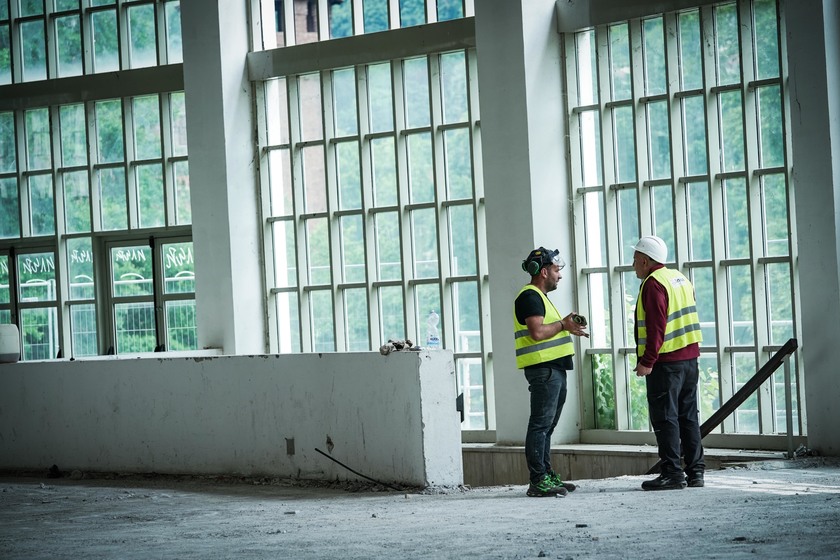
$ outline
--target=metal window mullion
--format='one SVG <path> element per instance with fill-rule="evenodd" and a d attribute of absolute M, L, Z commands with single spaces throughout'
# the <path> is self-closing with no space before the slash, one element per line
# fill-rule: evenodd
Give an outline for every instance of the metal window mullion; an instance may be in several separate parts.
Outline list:
<path fill-rule="evenodd" d="M 631 72 L 632 94 L 634 100 L 632 104 L 634 128 L 634 139 L 636 170 L 636 182 L 641 185 L 650 178 L 650 156 L 648 148 L 649 134 L 649 116 L 647 104 L 640 101 L 645 92 L 644 51 L 641 20 L 634 19 L 629 22 L 628 30 L 630 34 Z M 644 235 L 654 233 L 654 214 L 651 207 L 653 203 L 653 197 L 649 188 L 638 188 L 637 194 L 640 234 Z"/>
<path fill-rule="evenodd" d="M 398 29 L 401 27 L 400 14 L 400 0 L 387 0 L 388 4 L 389 24 L 389 29 Z"/>
<path fill-rule="evenodd" d="M 351 8 L 351 16 L 352 34 L 356 36 L 364 34 L 364 25 L 363 0 L 351 0 L 352 3 Z M 363 71 L 363 67 L 358 67 L 360 68 L 359 72 Z"/>
<path fill-rule="evenodd" d="M 323 41 L 331 39 L 330 26 L 330 14 L 328 0 L 317 0 L 318 8 L 318 41 Z"/>
<path fill-rule="evenodd" d="M 398 216 L 400 243 L 400 255 L 402 270 L 401 287 L 403 291 L 404 321 L 407 338 L 417 341 L 420 340 L 420 333 L 416 331 L 417 321 L 409 322 L 407 317 L 417 317 L 417 312 L 415 304 L 414 291 L 408 284 L 408 280 L 413 278 L 413 249 L 411 241 L 411 211 L 405 208 L 410 201 L 410 195 L 407 152 L 408 144 L 405 132 L 406 127 L 405 110 L 405 89 L 402 60 L 396 60 L 391 62 L 394 121 L 396 144 L 396 166 L 398 185 Z M 399 14 L 397 5 L 397 20 L 399 22 Z M 391 5 L 393 7 L 397 4 L 392 0 Z"/>
<path fill-rule="evenodd" d="M 158 66 L 169 64 L 169 55 L 167 41 L 166 10 L 166 0 L 156 0 L 153 5 L 155 24 L 156 54 L 156 61 Z M 249 18 L 253 20 L 257 18 Z"/>
<path fill-rule="evenodd" d="M 158 101 L 160 136 L 160 147 L 164 196 L 165 226 L 177 225 L 175 186 L 175 175 L 171 159 L 172 152 L 171 131 L 172 127 L 170 110 L 171 102 L 169 91 L 157 93 Z"/>
<path fill-rule="evenodd" d="M 364 249 L 365 275 L 364 287 L 367 298 L 366 314 L 369 348 L 377 348 L 381 339 L 378 317 L 377 298 L 372 286 L 372 281 L 376 278 L 377 264 L 376 259 L 375 236 L 371 233 L 375 231 L 375 215 L 367 211 L 374 205 L 374 190 L 370 129 L 367 65 L 356 66 L 355 76 L 357 109 L 357 123 L 359 135 L 359 157 L 362 194 L 362 232 Z M 360 0 L 353 0 L 354 28 L 358 25 L 363 27 L 362 4 Z"/>
<path fill-rule="evenodd" d="M 707 161 L 709 176 L 709 192 L 712 234 L 712 258 L 715 263 L 726 258 L 725 244 L 724 201 L 721 185 L 720 172 L 720 125 L 718 117 L 718 96 L 713 90 L 716 83 L 716 46 L 714 26 L 714 7 L 708 6 L 700 9 L 701 39 L 704 74 L 703 80 L 706 114 Z M 731 322 L 731 315 L 728 303 L 729 297 L 728 266 L 716 265 L 713 269 L 716 318 L 717 322 L 717 355 L 719 366 L 720 401 L 725 403 L 737 390 L 732 373 L 733 361 L 731 355 L 723 349 L 731 345 L 731 335 L 728 327 Z M 722 424 L 722 433 L 734 432 L 734 418 L 730 415 Z"/>
<path fill-rule="evenodd" d="M 666 59 L 667 83 L 667 101 L 669 116 L 672 189 L 675 233 L 674 243 L 675 247 L 674 261 L 678 270 L 684 270 L 685 263 L 689 258 L 689 245 L 690 233 L 688 227 L 688 220 L 684 218 L 690 215 L 689 198 L 684 185 L 676 182 L 676 178 L 685 176 L 685 147 L 683 141 L 684 132 L 682 118 L 681 101 L 675 94 L 680 90 L 678 15 L 672 12 L 664 15 L 664 32 Z M 677 213 L 677 209 L 685 209 L 684 213 Z M 677 219 L 681 214 L 683 219 Z"/>
<path fill-rule="evenodd" d="M 120 62 L 120 70 L 132 69 L 130 54 L 130 47 L 128 17 L 128 8 L 125 3 L 125 0 L 116 0 L 117 4 L 116 6 L 117 30 L 118 50 L 119 48 L 118 58 Z"/>
<path fill-rule="evenodd" d="M 299 75 L 287 76 L 289 112 L 289 130 L 291 150 L 290 157 L 292 164 L 292 180 L 294 207 L 295 253 L 294 258 L 296 263 L 297 273 L 296 282 L 298 301 L 300 351 L 305 352 L 312 352 L 312 343 L 311 336 L 303 336 L 303 333 L 310 333 L 309 300 L 308 292 L 303 289 L 308 268 L 306 251 L 299 249 L 305 237 L 305 223 L 300 214 L 300 209 L 305 209 L 304 198 L 303 171 L 302 154 L 300 146 L 302 132 L 301 127 L 301 111 L 299 85 Z M 291 1 L 283 4 L 292 5 Z M 294 28 L 291 35 L 294 36 Z M 286 32 L 287 38 L 290 33 Z"/>
<path fill-rule="evenodd" d="M 71 335 L 70 330 L 70 313 L 65 313 L 67 298 L 69 294 L 69 281 L 63 264 L 67 262 L 66 240 L 62 238 L 61 234 L 66 231 L 65 205 L 63 173 L 57 170 L 61 163 L 60 127 L 59 106 L 52 105 L 49 109 L 49 124 L 52 168 L 51 173 L 53 197 L 54 224 L 55 232 L 54 260 L 56 289 L 56 301 L 58 333 L 58 347 L 64 354 L 69 355 Z"/>
<path fill-rule="evenodd" d="M 333 328 L 335 347 L 335 351 L 347 351 L 345 324 L 341 319 L 344 315 L 343 305 L 344 301 L 344 292 L 336 289 L 336 284 L 342 280 L 343 254 L 341 243 L 340 227 L 341 217 L 335 213 L 340 207 L 338 195 L 339 189 L 339 181 L 336 161 L 337 143 L 333 141 L 335 137 L 335 114 L 333 88 L 332 71 L 326 70 L 321 72 L 322 119 L 324 131 L 325 184 L 326 192 L 328 237 L 330 257 L 331 298 L 333 306 Z M 322 6 L 327 0 L 321 0 Z"/>
<path fill-rule="evenodd" d="M 46 1 L 44 4 L 44 12 L 43 16 L 44 22 L 45 52 L 45 62 L 47 79 L 53 79 L 59 77 L 58 70 L 58 46 L 57 27 L 56 20 L 53 15 L 53 1 Z"/>
<path fill-rule="evenodd" d="M 134 130 L 134 105 L 132 97 L 128 97 L 121 100 L 123 124 L 124 167 L 125 171 L 126 199 L 128 207 L 128 229 L 135 229 L 140 227 L 140 212 L 138 206 L 138 187 L 136 177 L 136 155 L 134 141 L 135 137 Z"/>
<path fill-rule="evenodd" d="M 87 152 L 87 161 L 91 220 L 91 228 L 93 232 L 102 231 L 101 206 L 101 195 L 99 187 L 99 171 L 95 165 L 98 158 L 98 138 L 96 132 L 96 119 L 95 102 L 83 103 L 84 109 L 87 144 L 86 148 Z"/>
<path fill-rule="evenodd" d="M 20 234 L 21 238 L 32 237 L 31 219 L 30 190 L 29 180 L 27 176 L 28 166 L 28 145 L 26 141 L 27 136 L 26 123 L 26 111 L 15 111 L 15 119 L 17 123 L 16 132 L 18 151 L 18 164 L 17 169 L 18 177 L 18 182 L 20 225 Z"/>

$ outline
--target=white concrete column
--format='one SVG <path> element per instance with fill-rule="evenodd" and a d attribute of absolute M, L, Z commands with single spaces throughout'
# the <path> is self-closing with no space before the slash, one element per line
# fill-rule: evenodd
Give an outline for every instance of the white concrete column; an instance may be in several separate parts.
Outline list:
<path fill-rule="evenodd" d="M 521 268 L 521 262 L 533 248 L 541 245 L 559 249 L 568 265 L 558 288 L 549 296 L 563 315 L 573 311 L 573 272 L 570 209 L 568 190 L 562 77 L 563 73 L 560 37 L 557 31 L 554 0 L 482 0 L 475 3 L 476 36 L 480 98 L 484 181 L 486 208 L 496 412 L 496 437 L 498 443 L 524 444 L 529 410 L 529 393 L 523 373 L 516 368 L 513 335 L 513 302 L 518 291 L 530 278 Z M 577 372 L 570 372 L 568 399 L 553 439 L 555 443 L 577 442 L 579 438 L 579 404 Z"/>
<path fill-rule="evenodd" d="M 785 18 L 789 72 L 793 166 L 793 183 L 795 187 L 802 329 L 799 339 L 805 374 L 808 445 L 825 455 L 840 456 L 837 404 L 840 400 L 837 346 L 840 335 L 840 183 L 840 3 L 830 0 L 804 0 L 786 3 Z"/>
<path fill-rule="evenodd" d="M 200 347 L 222 348 L 225 354 L 263 353 L 267 350 L 265 320 L 265 293 L 261 264 L 259 202 L 256 165 L 260 158 L 256 155 L 251 87 L 247 74 L 246 57 L 249 47 L 247 2 L 183 0 L 181 4 L 185 89 L 196 280 L 197 320 Z"/>

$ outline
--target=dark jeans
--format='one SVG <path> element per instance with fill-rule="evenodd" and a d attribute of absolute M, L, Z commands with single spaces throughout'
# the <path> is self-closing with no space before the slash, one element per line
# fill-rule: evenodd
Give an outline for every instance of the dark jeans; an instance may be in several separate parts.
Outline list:
<path fill-rule="evenodd" d="M 650 419 L 657 440 L 659 457 L 662 461 L 661 468 L 662 475 L 680 478 L 684 476 L 681 461 L 682 456 L 685 462 L 685 473 L 689 475 L 702 474 L 705 468 L 697 404 L 699 372 L 696 358 L 677 362 L 657 362 L 646 379 L 647 395 Z"/>
<path fill-rule="evenodd" d="M 536 484 L 546 472 L 552 470 L 550 454 L 551 446 L 551 436 L 558 422 L 567 395 L 566 376 L 566 371 L 544 367 L 524 369 L 525 376 L 529 384 L 530 400 L 530 414 L 525 443 L 525 451 L 530 481 Z"/>

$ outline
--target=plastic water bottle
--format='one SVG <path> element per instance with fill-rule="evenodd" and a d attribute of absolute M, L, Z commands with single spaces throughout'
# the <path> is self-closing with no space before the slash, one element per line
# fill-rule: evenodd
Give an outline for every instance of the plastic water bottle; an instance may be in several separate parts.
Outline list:
<path fill-rule="evenodd" d="M 427 336 L 426 345 L 428 349 L 439 349 L 441 345 L 438 328 L 440 318 L 436 311 L 432 310 L 427 317 Z"/>

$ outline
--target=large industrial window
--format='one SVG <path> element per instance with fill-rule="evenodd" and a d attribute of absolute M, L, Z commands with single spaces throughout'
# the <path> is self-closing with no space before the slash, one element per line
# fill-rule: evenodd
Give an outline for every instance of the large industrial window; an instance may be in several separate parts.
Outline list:
<path fill-rule="evenodd" d="M 261 122 L 262 184 L 272 352 L 374 351 L 389 340 L 406 339 L 425 347 L 430 314 L 437 313 L 443 346 L 454 351 L 458 388 L 464 395 L 465 429 L 487 429 L 486 380 L 490 345 L 484 317 L 487 311 L 482 189 L 474 48 L 278 76 L 259 83 L 258 106 Z"/>
<path fill-rule="evenodd" d="M 632 268 L 633 245 L 640 235 L 655 234 L 665 239 L 669 249 L 669 265 L 683 271 L 694 282 L 703 330 L 700 399 L 701 420 L 705 420 L 764 364 L 774 351 L 799 332 L 795 288 L 797 282 L 793 204 L 786 130 L 787 100 L 780 9 L 775 0 L 730 3 L 605 25 L 564 36 L 573 191 L 575 201 L 579 305 L 591 315 L 592 339 L 582 341 L 588 360 L 583 381 L 585 429 L 649 430 L 644 380 L 634 375 L 633 313 L 639 285 Z M 781 369 L 716 430 L 723 433 L 772 434 L 787 431 L 783 373 Z M 792 360 L 794 431 L 803 433 L 801 367 Z"/>

